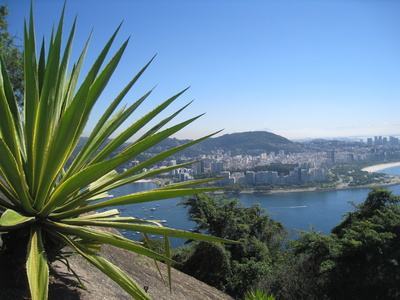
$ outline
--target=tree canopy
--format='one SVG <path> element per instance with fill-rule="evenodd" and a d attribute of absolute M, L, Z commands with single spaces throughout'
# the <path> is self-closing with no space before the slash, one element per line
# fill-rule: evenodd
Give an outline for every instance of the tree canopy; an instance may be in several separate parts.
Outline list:
<path fill-rule="evenodd" d="M 3 60 L 12 85 L 13 86 L 14 94 L 20 106 L 23 104 L 24 85 L 23 80 L 23 60 L 22 47 L 18 43 L 18 38 L 8 32 L 8 23 L 7 18 L 10 14 L 7 5 L 2 5 L 4 6 L 0 6 L 0 52 Z"/>
<path fill-rule="evenodd" d="M 373 189 L 369 194 L 365 202 L 355 206 L 355 211 L 348 213 L 343 221 L 333 229 L 331 234 L 327 236 L 314 232 L 303 232 L 298 240 L 292 242 L 296 255 L 312 266 L 308 271 L 308 275 L 318 279 L 320 290 L 324 292 L 326 299 L 400 299 L 400 270 L 399 266 L 400 260 L 400 197 L 385 189 Z"/>
<path fill-rule="evenodd" d="M 369 193 L 364 203 L 354 205 L 355 209 L 345 215 L 342 222 L 332 229 L 331 234 L 325 235 L 313 229 L 299 232 L 298 239 L 287 240 L 286 232 L 281 224 L 271 219 L 259 205 L 244 208 L 238 201 L 210 195 L 198 195 L 182 202 L 188 207 L 189 219 L 198 223 L 194 230 L 226 238 L 239 240 L 243 244 L 233 245 L 224 245 L 217 243 L 195 243 L 186 252 L 186 256 L 179 252 L 175 259 L 183 263 L 178 268 L 187 273 L 236 297 L 242 297 L 246 291 L 257 288 L 282 300 L 323 300 L 346 299 L 400 299 L 400 198 L 387 189 L 375 188 Z"/>
<path fill-rule="evenodd" d="M 280 255 L 283 241 L 287 234 L 282 224 L 271 219 L 258 204 L 245 208 L 237 199 L 229 200 L 223 197 L 217 197 L 205 194 L 199 194 L 181 203 L 188 207 L 189 219 L 197 223 L 194 231 L 210 234 L 214 236 L 240 241 L 241 244 L 200 243 L 194 244 L 191 255 L 187 258 L 179 268 L 183 271 L 234 296 L 242 296 L 264 276 L 271 273 L 273 264 L 277 261 Z"/>

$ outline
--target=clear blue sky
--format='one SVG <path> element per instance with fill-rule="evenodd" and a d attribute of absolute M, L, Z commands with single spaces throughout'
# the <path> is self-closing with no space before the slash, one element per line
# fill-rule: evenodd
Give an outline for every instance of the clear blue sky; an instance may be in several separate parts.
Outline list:
<path fill-rule="evenodd" d="M 90 32 L 94 29 L 87 63 L 90 64 L 118 25 L 124 21 L 116 45 L 131 37 L 130 43 L 120 66 L 94 113 L 95 117 L 150 58 L 157 53 L 156 59 L 125 102 L 133 101 L 157 84 L 156 90 L 141 112 L 146 112 L 161 101 L 187 87 L 191 86 L 170 111 L 176 109 L 190 101 L 195 100 L 181 116 L 186 118 L 205 112 L 202 118 L 176 136 L 180 138 L 196 138 L 223 128 L 225 133 L 265 130 L 293 139 L 353 136 L 400 135 L 400 1 L 368 0 L 273 1 L 197 0 L 113 0 L 68 0 L 65 29 L 69 30 L 73 18 L 78 15 L 78 28 L 74 44 L 77 56 Z M 65 0 L 35 0 L 34 6 L 38 37 L 49 36 L 52 26 L 58 19 Z M 10 15 L 9 20 L 9 31 L 23 37 L 23 17 L 28 17 L 30 0 L 8 0 Z"/>

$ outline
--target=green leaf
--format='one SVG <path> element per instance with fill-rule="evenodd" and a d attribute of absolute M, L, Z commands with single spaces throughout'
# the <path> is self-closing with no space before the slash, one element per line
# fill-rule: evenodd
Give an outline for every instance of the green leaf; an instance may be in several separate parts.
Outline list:
<path fill-rule="evenodd" d="M 193 187 L 193 186 L 209 182 L 219 180 L 222 178 L 220 177 L 215 177 L 213 178 L 209 178 L 193 180 L 181 182 L 169 185 L 162 186 L 157 189 L 159 190 L 178 189 Z M 217 189 L 223 189 L 221 188 L 214 188 Z"/>
<path fill-rule="evenodd" d="M 84 257 L 88 261 L 113 280 L 135 299 L 142 300 L 151 300 L 151 297 L 135 282 L 124 273 L 121 269 L 114 265 L 104 258 L 97 254 L 87 249 L 78 243 L 64 236 L 65 240 L 74 248 L 78 251 L 78 253 Z"/>
<path fill-rule="evenodd" d="M 67 173 L 67 177 L 72 175 L 82 169 L 92 156 L 119 126 L 128 118 L 139 105 L 143 102 L 150 93 L 149 91 L 147 94 L 137 101 L 126 110 L 122 110 L 118 112 L 108 120 L 104 121 L 100 120 L 96 127 L 79 153 L 68 170 Z M 102 127 L 97 128 L 99 123 Z M 105 115 L 104 118 L 109 116 Z"/>
<path fill-rule="evenodd" d="M 51 113 L 56 116 L 61 115 L 64 109 L 64 108 L 68 106 L 69 99 L 71 98 L 69 94 L 69 90 L 72 86 L 69 81 L 66 82 L 69 60 L 72 48 L 72 44 L 75 32 L 76 24 L 76 18 L 75 18 L 68 40 L 67 44 L 65 48 L 64 53 L 59 69 L 58 81 L 60 81 L 55 85 L 57 86 L 55 99 L 58 99 L 54 106 L 54 111 Z M 56 124 L 55 122 L 53 125 L 52 131 L 53 131 Z"/>
<path fill-rule="evenodd" d="M 166 138 L 170 136 L 186 126 L 198 118 L 199 117 L 195 117 L 190 119 L 140 141 L 139 142 L 128 147 L 112 159 L 95 164 L 90 166 L 73 176 L 66 182 L 60 185 L 54 193 L 44 209 L 40 212 L 40 216 L 44 216 L 51 212 L 56 206 L 64 204 L 61 201 L 65 201 L 70 195 L 76 191 L 84 188 L 89 182 L 94 181 L 101 177 L 117 166 L 129 160 L 138 154 L 150 148 Z M 130 173 L 123 175 L 126 176 L 130 174 Z M 116 179 L 112 180 L 116 182 Z"/>
<path fill-rule="evenodd" d="M 94 211 L 104 208 L 115 206 L 147 202 L 178 197 L 182 197 L 204 192 L 208 192 L 213 191 L 218 189 L 216 188 L 204 188 L 200 189 L 161 190 L 156 189 L 154 190 L 136 193 L 107 200 L 88 206 L 79 208 L 74 210 L 56 213 L 50 215 L 52 219 L 61 219 L 80 215 L 87 212 Z"/>
<path fill-rule="evenodd" d="M 16 102 L 9 79 L 6 72 L 4 63 L 1 58 L 0 87 L 1 85 L 0 94 L 0 109 L 1 113 L 0 124 L 0 135 L 6 142 L 8 146 L 20 165 L 23 163 L 20 156 L 20 149 L 24 154 L 24 147 L 20 122 L 19 112 L 17 107 Z"/>
<path fill-rule="evenodd" d="M 40 176 L 40 180 L 37 183 L 37 188 L 34 188 L 34 192 L 37 196 L 35 205 L 38 209 L 42 208 L 48 198 L 49 194 L 56 179 L 71 154 L 77 143 L 85 126 L 92 108 L 116 67 L 121 56 L 126 46 L 127 42 L 125 42 L 119 51 L 114 56 L 101 74 L 97 78 L 96 76 L 119 29 L 119 27 L 103 50 L 71 102 L 59 119 L 53 133 L 53 139 L 46 139 L 46 137 L 39 137 L 36 143 L 36 158 L 41 152 L 42 160 L 38 160 L 37 165 L 36 176 Z M 46 122 L 46 116 L 49 111 L 40 100 L 40 103 L 37 124 L 41 127 L 45 126 Z M 59 35 L 57 34 L 54 49 L 58 50 Z M 36 130 L 46 136 L 46 130 Z M 52 59 L 49 63 L 56 64 L 56 59 Z M 55 66 L 51 65 L 46 68 L 46 72 L 49 67 L 53 68 Z M 46 152 L 42 147 L 46 145 Z M 47 118 L 55 117 L 52 115 Z M 56 101 L 61 99 L 57 98 Z"/>
<path fill-rule="evenodd" d="M 117 247 L 123 249 L 153 258 L 159 260 L 170 260 L 164 256 L 153 251 L 140 245 L 133 241 L 118 235 L 108 232 L 98 230 L 91 228 L 87 228 L 80 225 L 78 226 L 65 224 L 58 222 L 48 223 L 55 230 L 59 232 L 65 233 L 69 235 L 75 235 L 82 238 L 91 240 L 101 244 L 109 244 Z M 96 221 L 92 221 L 92 223 L 96 223 Z"/>
<path fill-rule="evenodd" d="M 160 161 L 168 157 L 173 155 L 178 152 L 183 150 L 208 138 L 220 132 L 219 131 L 202 138 L 200 138 L 195 140 L 179 146 L 165 151 L 158 154 L 150 158 L 136 166 L 119 175 L 120 176 L 114 179 L 120 183 L 114 187 L 121 186 L 139 179 L 132 180 L 126 179 L 126 181 L 119 181 L 121 179 L 136 173 L 143 169 Z M 155 171 L 151 171 L 138 175 L 144 178 L 149 177 L 145 175 L 151 172 L 155 172 L 151 176 L 158 175 L 156 174 L 157 170 L 153 170 Z M 185 164 L 192 164 L 197 161 L 195 161 Z M 176 167 L 179 168 L 180 166 Z"/>
<path fill-rule="evenodd" d="M 33 7 L 33 3 L 31 4 L 29 28 L 25 21 L 24 32 L 24 82 L 25 86 L 24 105 L 24 123 L 30 125 L 25 127 L 26 144 L 27 158 L 27 180 L 32 188 L 35 179 L 34 176 L 34 161 L 33 157 L 34 153 L 35 118 L 38 107 L 39 97 L 39 87 L 38 68 L 36 58 L 36 42 L 34 26 Z"/>
<path fill-rule="evenodd" d="M 180 238 L 187 239 L 192 239 L 205 241 L 209 241 L 231 243 L 237 243 L 237 242 L 217 237 L 175 229 L 164 227 L 152 225 L 135 224 L 131 224 L 126 222 L 110 222 L 93 220 L 71 219 L 66 219 L 62 222 L 66 224 L 85 226 L 94 226 L 115 228 L 142 232 L 149 234 Z"/>
<path fill-rule="evenodd" d="M 110 210 L 98 213 L 81 216 L 80 215 L 79 219 L 91 219 L 104 218 L 113 216 L 117 216 L 119 215 L 119 211 L 116 209 L 112 209 Z"/>
<path fill-rule="evenodd" d="M 119 187 L 136 181 L 142 179 L 150 177 L 175 169 L 189 165 L 196 162 L 191 162 L 162 169 L 148 171 L 140 174 L 129 177 L 127 177 L 138 172 L 143 169 L 164 159 L 176 153 L 208 138 L 220 132 L 220 131 L 198 139 L 158 154 L 153 157 L 148 159 L 142 163 L 112 178 L 108 181 L 106 181 L 101 185 L 94 188 L 90 188 L 90 190 L 82 194 L 61 208 L 64 210 L 67 209 L 72 209 L 87 201 L 96 195 L 105 191 Z M 215 177 L 210 179 L 205 179 L 201 181 L 191 181 L 188 186 L 204 183 L 210 181 L 217 179 Z M 162 189 L 167 189 L 167 186 Z"/>
<path fill-rule="evenodd" d="M 95 163 L 104 159 L 113 152 L 130 138 L 141 129 L 156 116 L 168 106 L 182 94 L 187 90 L 184 90 L 165 101 L 160 105 L 140 119 L 134 123 L 123 132 L 105 147 L 90 163 L 91 164 Z"/>
<path fill-rule="evenodd" d="M 167 236 L 164 236 L 164 244 L 166 256 L 169 258 L 171 258 L 172 253 L 171 252 L 171 247 L 169 239 Z M 172 281 L 171 268 L 171 264 L 168 260 L 166 263 L 167 264 L 168 280 L 170 291 L 172 294 Z"/>
<path fill-rule="evenodd" d="M 54 176 L 48 169 L 47 164 L 49 153 L 54 155 L 49 146 L 54 135 L 53 129 L 55 124 L 59 122 L 59 115 L 54 114 L 54 108 L 58 106 L 60 99 L 55 97 L 58 89 L 61 88 L 57 85 L 61 82 L 59 78 L 61 76 L 59 66 L 61 53 L 62 31 L 62 25 L 65 11 L 64 7 L 56 35 L 50 44 L 47 64 L 45 69 L 43 85 L 39 92 L 40 94 L 39 102 L 35 117 L 35 121 L 30 125 L 34 126 L 33 152 L 34 174 L 35 178 L 32 193 L 37 200 L 36 207 L 40 209 L 47 190 L 48 190 Z M 51 166 L 57 165 L 58 161 L 52 161 Z"/>
<path fill-rule="evenodd" d="M 149 249 L 153 250 L 153 247 L 147 234 L 143 233 L 143 236 L 147 245 Z M 164 279 L 160 268 L 159 269 L 159 265 L 157 261 L 158 260 L 153 259 L 154 262 L 160 277 L 163 281 L 164 283 Z"/>
<path fill-rule="evenodd" d="M 109 172 L 118 166 L 130 159 L 134 153 L 129 156 L 116 156 L 115 158 L 105 161 L 99 163 L 91 166 L 72 176 L 58 186 L 47 203 L 38 215 L 45 216 L 53 210 L 56 206 L 64 204 L 68 199 L 68 197 L 92 183 L 99 179 L 108 174 L 113 175 Z"/>
<path fill-rule="evenodd" d="M 16 229 L 24 226 L 33 221 L 35 221 L 35 217 L 29 217 L 22 215 L 19 213 L 11 209 L 8 209 L 1 215 L 0 220 L 0 231 L 7 231 L 12 229 Z"/>
<path fill-rule="evenodd" d="M 192 100 L 191 102 L 190 102 L 168 117 L 164 119 L 156 125 L 154 126 L 148 131 L 137 140 L 140 141 L 144 139 L 153 135 L 154 134 L 173 119 L 179 114 L 193 102 Z"/>
<path fill-rule="evenodd" d="M 42 235 L 40 227 L 33 227 L 31 231 L 31 235 L 28 247 L 28 253 L 27 266 L 26 264 L 29 285 L 31 293 L 32 300 L 42 300 L 47 299 L 48 295 L 49 275 L 49 269 L 42 240 Z"/>
<path fill-rule="evenodd" d="M 159 220 L 153 220 L 155 219 L 147 220 L 137 219 L 133 217 L 120 217 L 117 209 L 113 209 L 103 212 L 97 212 L 93 214 L 86 215 L 80 216 L 76 218 L 70 219 L 65 219 L 67 222 L 73 220 L 71 221 L 86 220 L 112 222 L 119 222 L 130 223 L 139 224 L 137 223 L 146 224 L 157 224 L 158 226 L 162 226 Z"/>
<path fill-rule="evenodd" d="M 102 131 L 106 123 L 106 120 L 108 120 L 112 113 L 124 98 L 129 91 L 137 81 L 147 68 L 153 60 L 155 56 L 154 56 L 128 84 L 124 89 L 110 105 L 105 112 L 96 125 L 91 134 L 88 140 L 87 144 L 91 145 L 91 141 L 95 139 L 100 131 Z M 121 121 L 117 124 L 121 124 L 126 118 L 128 116 L 144 101 L 151 92 L 150 91 L 133 104 L 127 112 L 127 115 L 119 118 Z M 100 140 L 105 141 L 104 138 Z M 101 142 L 99 146 L 103 143 Z M 84 149 L 81 150 L 84 152 Z M 99 147 L 95 147 L 96 149 Z"/>
<path fill-rule="evenodd" d="M 12 198 L 8 199 L 15 202 L 13 204 L 19 207 L 23 207 L 27 213 L 33 213 L 37 212 L 32 208 L 32 200 L 29 195 L 28 188 L 24 175 L 25 174 L 18 164 L 10 150 L 6 144 L 3 139 L 0 138 L 0 170 L 5 179 L 12 190 L 12 194 L 18 196 L 15 200 Z"/>
<path fill-rule="evenodd" d="M 187 166 L 194 162 L 189 162 L 187 163 L 181 164 L 160 169 L 156 169 L 145 172 L 117 181 L 119 179 L 129 175 L 131 173 L 130 170 L 118 175 L 114 176 L 108 176 L 107 178 L 104 176 L 97 181 L 95 185 L 90 185 L 89 188 L 82 193 L 73 200 L 69 201 L 66 205 L 60 207 L 53 212 L 57 212 L 63 210 L 68 210 L 73 209 L 79 206 L 87 201 L 91 201 L 94 199 L 101 199 L 105 191 L 111 190 L 124 185 L 143 179 L 151 177 L 179 168 Z"/>
<path fill-rule="evenodd" d="M 88 190 L 96 189 L 97 187 L 102 186 L 103 186 L 103 184 L 107 183 L 111 180 L 117 176 L 118 176 L 118 172 L 114 170 L 112 170 L 112 171 L 106 174 L 95 181 L 89 185 Z"/>
<path fill-rule="evenodd" d="M 19 207 L 20 205 L 20 201 L 19 203 L 18 197 L 13 189 L 11 189 L 7 183 L 4 181 L 6 181 L 3 176 L 2 180 L 0 180 L 0 192 L 2 192 L 4 194 L 5 198 L 9 200 L 14 206 Z"/>

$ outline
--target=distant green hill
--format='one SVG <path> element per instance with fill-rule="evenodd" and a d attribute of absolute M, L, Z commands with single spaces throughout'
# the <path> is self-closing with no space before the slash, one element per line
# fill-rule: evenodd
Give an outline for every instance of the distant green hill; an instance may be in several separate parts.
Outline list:
<path fill-rule="evenodd" d="M 267 152 L 268 153 L 272 151 L 277 152 L 280 150 L 284 150 L 286 152 L 297 152 L 302 150 L 302 143 L 293 142 L 281 136 L 265 131 L 255 131 L 253 132 L 247 132 L 228 134 L 219 137 L 211 138 L 191 147 L 187 150 L 186 150 L 181 153 L 191 157 L 199 154 L 208 154 L 217 149 L 221 149 L 225 151 L 230 151 L 234 154 L 247 154 Z M 168 139 L 157 146 L 170 148 L 170 147 L 179 145 L 189 140 Z"/>
<path fill-rule="evenodd" d="M 194 157 L 203 154 L 209 154 L 214 150 L 221 149 L 225 151 L 231 151 L 232 155 L 241 154 L 259 155 L 259 154 L 264 152 L 268 153 L 272 151 L 278 153 L 279 150 L 284 150 L 286 153 L 291 152 L 301 152 L 304 144 L 291 141 L 281 136 L 265 131 L 256 131 L 252 132 L 247 132 L 228 134 L 218 137 L 210 138 L 178 153 L 183 156 Z M 148 152 L 159 153 L 161 150 L 170 149 L 191 141 L 192 140 L 182 140 L 174 138 L 169 138 L 147 151 Z M 80 150 L 88 138 L 81 138 L 77 146 L 76 150 Z M 106 145 L 109 141 L 108 139 L 104 145 Z M 122 146 L 117 152 L 123 148 Z"/>
<path fill-rule="evenodd" d="M 295 143 L 281 136 L 274 134 L 270 132 L 262 131 L 255 131 L 253 132 L 247 132 L 228 134 L 215 138 L 209 139 L 203 142 L 207 147 L 211 148 L 215 147 L 216 148 L 228 149 L 232 150 L 236 149 L 241 150 L 260 150 L 275 151 L 280 149 L 283 147 L 285 148 L 293 146 Z"/>

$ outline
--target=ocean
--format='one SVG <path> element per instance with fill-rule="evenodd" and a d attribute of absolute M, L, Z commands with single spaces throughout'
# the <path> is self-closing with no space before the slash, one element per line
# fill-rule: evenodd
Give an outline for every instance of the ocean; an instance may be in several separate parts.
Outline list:
<path fill-rule="evenodd" d="M 229 199 L 237 198 L 245 206 L 250 206 L 257 203 L 270 215 L 272 219 L 282 222 L 285 227 L 295 236 L 298 230 L 309 230 L 311 226 L 325 234 L 329 234 L 331 229 L 339 223 L 347 212 L 352 211 L 354 207 L 350 202 L 359 203 L 363 202 L 366 198 L 371 189 L 358 189 L 317 192 L 308 192 L 273 194 L 260 195 L 248 194 L 242 194 L 234 196 L 230 196 Z M 149 220 L 164 220 L 163 225 L 173 228 L 185 230 L 191 230 L 196 224 L 188 220 L 187 209 L 177 204 L 183 199 L 179 198 L 170 199 L 131 205 L 126 205 L 119 208 L 123 216 L 132 216 L 138 218 L 145 218 Z M 111 193 L 115 196 L 119 196 L 155 188 L 155 184 L 151 182 L 139 182 L 115 189 Z M 383 173 L 395 175 L 400 175 L 400 167 L 398 166 L 379 171 Z M 172 247 L 179 247 L 183 245 L 185 240 L 174 238 L 171 241 Z M 128 232 L 123 232 L 127 238 L 138 240 L 141 236 L 140 234 Z M 400 195 L 400 185 L 386 187 L 396 195 Z"/>

